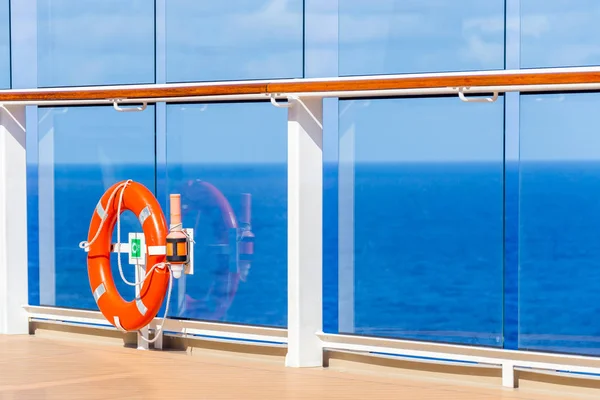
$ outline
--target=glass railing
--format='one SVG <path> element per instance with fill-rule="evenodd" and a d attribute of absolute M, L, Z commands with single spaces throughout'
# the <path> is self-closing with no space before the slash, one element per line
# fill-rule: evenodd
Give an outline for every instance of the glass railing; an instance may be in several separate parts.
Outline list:
<path fill-rule="evenodd" d="M 89 324 L 111 324 L 98 311 L 86 270 L 86 253 L 77 245 L 87 238 L 90 220 L 100 196 L 115 182 L 130 178 L 150 188 L 168 217 L 168 194 L 181 193 L 184 226 L 195 231 L 194 273 L 176 281 L 169 306 L 167 333 L 214 336 L 289 343 L 291 365 L 316 365 L 324 348 L 501 364 L 512 370 L 515 350 L 520 350 L 521 366 L 594 373 L 600 346 L 600 324 L 594 322 L 599 299 L 595 269 L 600 259 L 594 233 L 599 218 L 595 185 L 600 158 L 595 125 L 600 88 L 600 58 L 595 41 L 600 7 L 591 0 L 564 2 L 504 0 L 359 2 L 350 0 L 197 2 L 186 0 L 64 2 L 46 0 L 0 1 L 0 90 L 0 117 L 8 136 L 0 145 L 0 223 L 10 228 L 0 239 L 0 280 L 8 283 L 0 292 L 0 332 L 26 332 L 26 317 Z M 111 255 L 111 273 L 123 298 L 134 299 L 135 290 L 121 281 L 116 254 Z M 142 230 L 135 215 L 123 213 L 121 241 Z M 127 254 L 122 254 L 125 279 L 136 279 Z M 469 359 L 463 345 L 479 355 Z M 237 243 L 251 238 L 253 247 Z M 566 358 L 547 358 L 553 352 Z"/>
<path fill-rule="evenodd" d="M 600 70 L 592 68 L 476 73 L 459 73 L 269 81 L 0 91 L 0 99 L 11 113 L 31 104 L 36 114 L 37 156 L 28 171 L 29 199 L 29 305 L 98 311 L 88 283 L 85 252 L 77 245 L 87 238 L 90 219 L 102 193 L 118 180 L 133 179 L 153 191 L 167 215 L 169 193 L 182 194 L 183 225 L 194 230 L 194 273 L 177 280 L 169 306 L 170 320 L 230 323 L 288 329 L 289 351 L 301 349 L 292 365 L 314 364 L 311 351 L 324 345 L 344 347 L 326 337 L 380 338 L 386 343 L 429 343 L 597 355 L 600 330 L 593 322 L 596 298 L 593 269 L 598 257 L 594 249 L 595 200 L 593 186 L 599 155 L 595 149 L 594 120 Z M 111 255 L 112 274 L 124 299 L 134 299 L 134 289 L 121 284 L 115 254 Z M 122 239 L 141 230 L 135 215 L 123 214 Z M 333 160 L 323 161 L 323 137 L 336 136 Z M 323 98 L 339 98 L 337 112 L 323 112 Z M 253 250 L 239 245 L 241 231 L 252 235 Z M 125 278 L 134 280 L 134 269 L 123 255 Z M 337 132 L 322 128 L 328 118 L 337 121 Z M 369 345 L 357 342 L 345 348 L 363 351 Z M 504 96 L 505 92 L 521 92 L 520 96 Z"/>

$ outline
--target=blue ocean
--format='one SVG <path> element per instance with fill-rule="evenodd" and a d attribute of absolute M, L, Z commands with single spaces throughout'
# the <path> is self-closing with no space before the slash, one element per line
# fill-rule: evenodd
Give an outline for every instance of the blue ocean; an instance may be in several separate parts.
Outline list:
<path fill-rule="evenodd" d="M 518 169 L 504 169 L 503 163 L 439 164 L 355 164 L 353 199 L 354 212 L 349 215 L 337 193 L 342 184 L 333 164 L 324 168 L 324 329 L 329 332 L 339 332 L 338 321 L 346 321 L 341 328 L 344 333 L 501 347 L 512 341 L 520 349 L 600 354 L 600 250 L 599 228 L 600 224 L 600 163 L 522 163 Z M 175 282 L 169 316 L 285 327 L 287 307 L 287 174 L 286 165 L 185 165 L 169 166 L 166 171 L 157 171 L 154 165 L 115 165 L 110 176 L 98 165 L 54 165 L 54 231 L 46 216 L 37 216 L 40 203 L 49 199 L 40 197 L 36 171 L 29 171 L 29 230 L 30 303 L 97 310 L 88 282 L 85 254 L 77 245 L 87 238 L 90 219 L 99 198 L 110 185 L 122 179 L 134 179 L 154 190 L 165 210 L 169 193 L 180 193 L 186 212 L 183 225 L 195 229 L 195 273 L 183 282 Z M 245 278 L 239 281 L 222 249 L 227 247 L 222 225 L 224 220 L 217 207 L 199 197 L 190 181 L 207 181 L 223 193 L 238 219 L 242 214 L 242 194 L 252 195 L 251 224 L 255 242 L 250 268 Z M 49 255 L 48 237 L 54 237 L 54 286 L 40 280 L 40 260 Z M 122 241 L 127 239 L 127 232 L 141 231 L 135 215 L 126 212 L 123 217 Z M 112 272 L 124 298 L 133 299 L 133 289 L 120 283 L 115 254 Z M 338 232 L 338 223 L 352 220 L 353 232 Z M 133 268 L 123 255 L 124 276 L 133 280 Z M 339 307 L 349 286 L 354 294 L 349 306 Z"/>

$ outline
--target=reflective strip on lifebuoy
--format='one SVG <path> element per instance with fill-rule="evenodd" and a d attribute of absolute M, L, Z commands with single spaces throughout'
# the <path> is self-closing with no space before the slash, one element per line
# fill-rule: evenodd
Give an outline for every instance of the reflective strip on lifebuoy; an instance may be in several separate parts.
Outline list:
<path fill-rule="evenodd" d="M 118 292 L 111 271 L 110 261 L 112 236 L 117 219 L 118 201 L 120 191 L 124 190 L 121 212 L 128 210 L 134 213 L 142 224 L 146 245 L 154 251 L 147 252 L 146 271 L 150 270 L 155 264 L 165 263 L 165 252 L 156 250 L 166 248 L 166 238 L 168 231 L 166 220 L 158 202 L 152 193 L 144 186 L 135 182 L 131 182 L 116 193 L 111 205 L 107 205 L 109 197 L 124 182 L 120 182 L 108 189 L 98 203 L 92 217 L 88 237 L 88 243 L 93 239 L 103 219 L 106 220 L 96 241 L 89 247 L 88 258 L 88 272 L 92 293 L 100 310 L 107 320 L 120 330 L 131 331 L 138 330 L 148 325 L 157 314 L 163 302 L 169 283 L 169 270 L 165 267 L 154 269 L 141 286 L 139 298 L 129 302 L 125 301 Z"/>

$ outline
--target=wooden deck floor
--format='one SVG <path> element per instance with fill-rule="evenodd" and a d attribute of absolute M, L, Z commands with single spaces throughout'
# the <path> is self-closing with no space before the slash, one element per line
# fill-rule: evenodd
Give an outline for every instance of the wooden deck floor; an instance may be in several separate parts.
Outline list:
<path fill-rule="evenodd" d="M 574 398 L 558 396 L 551 392 L 544 393 L 462 384 L 453 384 L 325 369 L 292 369 L 282 367 L 281 360 L 275 361 L 208 354 L 190 356 L 185 353 L 150 351 L 141 351 L 121 347 L 65 341 L 32 336 L 0 336 L 0 400 L 44 399 L 86 399 L 228 399 L 327 400 L 332 399 L 413 400 L 495 400 L 499 399 L 540 400 Z"/>

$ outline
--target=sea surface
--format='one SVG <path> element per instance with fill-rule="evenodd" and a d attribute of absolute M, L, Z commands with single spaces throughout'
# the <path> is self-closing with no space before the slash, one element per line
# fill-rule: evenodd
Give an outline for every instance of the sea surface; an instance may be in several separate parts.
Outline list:
<path fill-rule="evenodd" d="M 517 348 L 600 355 L 600 163 L 526 163 L 504 170 L 503 163 L 439 164 L 356 164 L 353 184 L 332 165 L 324 167 L 324 327 L 326 331 L 499 347 L 515 341 Z M 77 245 L 87 238 L 89 223 L 98 199 L 111 184 L 123 179 L 137 180 L 155 191 L 164 208 L 168 193 L 181 193 L 186 212 L 183 225 L 196 229 L 195 274 L 175 283 L 169 316 L 286 327 L 287 299 L 287 166 L 250 164 L 246 165 L 178 165 L 157 172 L 154 165 L 116 165 L 109 168 L 86 165 L 56 165 L 51 172 L 55 182 L 37 181 L 38 170 L 29 171 L 29 241 L 30 303 L 97 310 L 88 282 L 85 254 Z M 211 183 L 225 195 L 238 219 L 241 215 L 242 193 L 252 194 L 252 231 L 255 236 L 255 249 L 247 279 L 237 282 L 227 254 L 230 248 L 222 217 L 213 200 L 197 190 L 196 179 Z M 127 239 L 127 232 L 141 231 L 133 213 L 123 215 L 122 241 Z M 115 255 L 113 259 L 113 275 L 124 298 L 133 299 L 133 289 L 121 283 Z M 125 254 L 122 259 L 125 276 L 131 281 L 135 276 Z M 38 206 L 46 209 L 53 204 L 54 215 L 38 215 Z"/>

